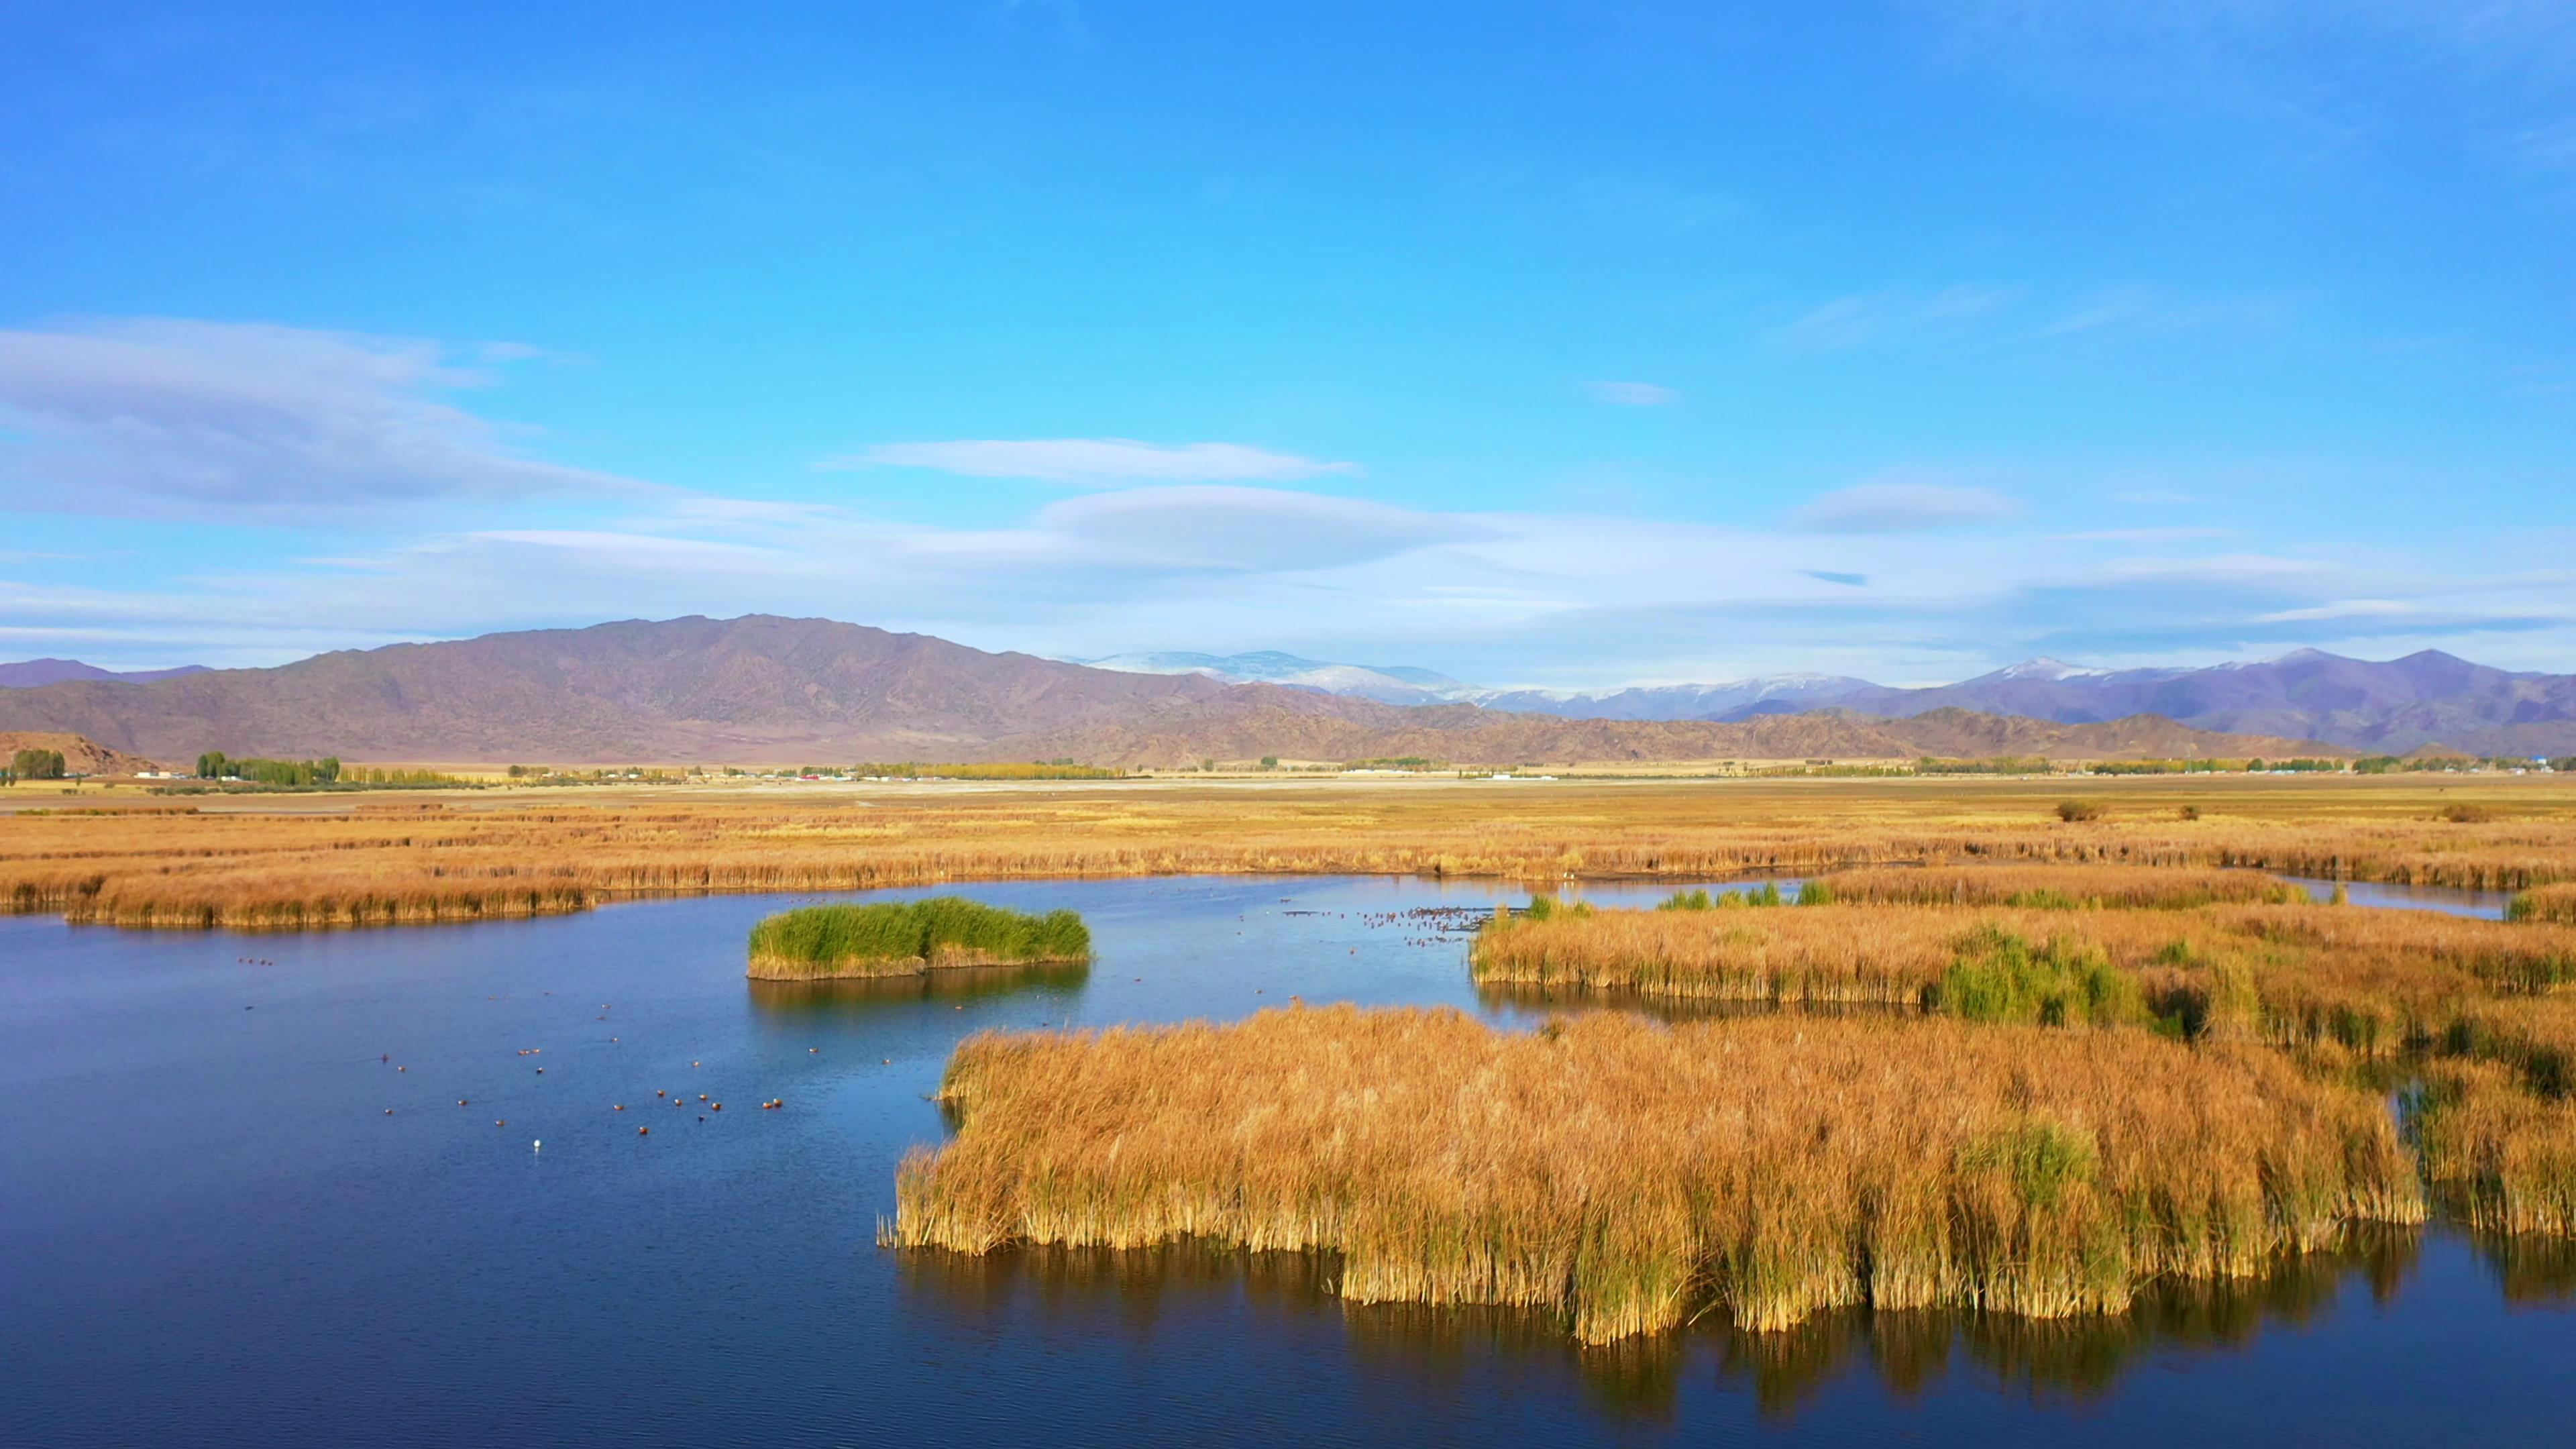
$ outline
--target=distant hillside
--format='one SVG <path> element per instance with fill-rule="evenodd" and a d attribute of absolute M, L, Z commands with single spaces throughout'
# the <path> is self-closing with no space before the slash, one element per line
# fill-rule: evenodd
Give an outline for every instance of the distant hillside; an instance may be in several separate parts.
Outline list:
<path fill-rule="evenodd" d="M 66 773 L 91 776 L 129 775 L 159 768 L 154 761 L 108 749 L 78 735 L 59 732 L 23 731 L 0 731 L 0 765 L 4 765 L 22 749 L 44 749 L 63 753 Z"/>
<path fill-rule="evenodd" d="M 205 666 L 190 665 L 158 670 L 121 672 L 111 671 L 76 660 L 42 658 L 14 663 L 0 663 L 0 687 L 34 687 L 75 680 L 116 680 L 146 682 L 204 671 Z"/>
<path fill-rule="evenodd" d="M 823 620 L 752 617 L 629 622 L 335 653 L 272 669 L 207 671 L 150 683 L 84 680 L 0 692 L 0 728 L 72 732 L 132 754 L 189 760 L 199 753 L 498 763 L 1073 759 L 1105 764 L 1178 764 L 1208 757 L 1337 759 L 1418 755 L 1470 763 L 2025 754 L 2096 758 L 2318 753 L 2316 745 L 2210 736 L 2151 718 L 2074 726 L 1940 709 L 1900 723 L 1845 713 L 1765 716 L 1742 722 L 1573 720 L 1453 704 L 1407 707 L 1272 684 L 1228 685 L 1200 675 L 1117 672 Z"/>
<path fill-rule="evenodd" d="M 829 757 L 960 758 L 996 737 L 1139 719 L 1227 688 L 1203 677 L 1121 674 L 837 622 L 750 616 L 732 620 L 684 619 L 497 634 L 461 641 L 335 652 L 272 669 L 207 671 L 152 683 L 90 680 L 0 692 L 0 727 L 72 731 L 133 752 L 184 759 L 213 748 L 235 755 L 340 755 L 350 759 L 514 762 L 779 759 L 810 749 Z"/>
<path fill-rule="evenodd" d="M 1168 714 L 1147 728 L 1115 724 L 999 741 L 994 752 L 1005 758 L 1072 758 L 1131 767 L 1173 767 L 1208 758 L 1243 760 L 1267 755 L 1318 760 L 1419 757 L 1464 764 L 1741 760 L 1979 758 L 2010 755 L 2089 759 L 2292 757 L 2341 753 L 2317 742 L 2199 732 L 2150 716 L 2097 724 L 2067 725 L 1945 709 L 1901 721 L 1837 712 L 1765 716 L 1741 722 L 1584 720 L 1498 712 L 1467 705 L 1410 708 L 1371 705 L 1334 711 L 1296 702 L 1228 694 Z"/>
<path fill-rule="evenodd" d="M 2432 650 L 2378 663 L 2304 649 L 2266 662 L 2205 668 L 2089 669 L 2045 659 L 2032 660 L 1952 685 L 1897 689 L 1846 677 L 1806 675 L 1577 694 L 1524 691 L 1475 693 L 1472 698 L 1488 707 L 1578 717 L 1735 720 L 1830 707 L 1905 718 L 1948 707 L 2074 723 L 2104 722 L 2145 712 L 2198 728 L 2323 740 L 2362 751 L 2401 754 L 2430 742 L 2480 754 L 2556 755 L 2576 752 L 2576 676 L 2507 672 Z"/>

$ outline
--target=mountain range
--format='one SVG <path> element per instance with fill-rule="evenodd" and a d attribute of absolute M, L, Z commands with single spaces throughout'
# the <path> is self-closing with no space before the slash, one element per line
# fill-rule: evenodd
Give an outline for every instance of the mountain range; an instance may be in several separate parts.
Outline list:
<path fill-rule="evenodd" d="M 1938 706 L 1889 720 L 1840 709 L 1733 720 L 1588 718 L 1499 710 L 1468 702 L 1406 705 L 1269 682 L 1230 683 L 1202 672 L 1148 673 L 1099 668 L 826 620 L 759 617 L 634 621 L 329 653 L 275 668 L 196 671 L 150 682 L 89 678 L 0 691 L 0 730 L 64 731 L 137 756 L 183 761 L 212 748 L 237 756 L 334 754 L 352 760 L 504 763 L 956 761 L 1058 759 L 1141 767 L 1261 757 L 1326 761 L 1414 755 L 1461 763 L 2038 755 L 2091 758 L 2316 754 L 2298 738 L 2208 733 L 2151 716 L 2065 723 Z"/>
<path fill-rule="evenodd" d="M 1185 652 L 1136 653 L 1068 661 L 1096 668 L 1146 674 L 1195 674 L 1229 683 L 1269 683 L 1400 705 L 1474 701 L 1484 691 L 1428 669 L 1406 666 L 1372 666 L 1326 663 L 1275 651 L 1265 651 L 1222 656 Z"/>
<path fill-rule="evenodd" d="M 2085 725 L 2152 713 L 2198 729 L 2320 740 L 2363 752 L 2403 753 L 2433 744 L 2492 755 L 2560 755 L 2576 751 L 2576 676 L 2504 671 L 2431 649 L 2390 661 L 2368 661 L 2301 649 L 2269 661 L 2196 668 L 2093 669 L 2049 659 L 2031 660 L 1954 684 L 1895 688 L 1848 676 L 1801 674 L 1590 692 L 1482 689 L 1422 670 L 1330 664 L 1283 655 L 1126 655 L 1094 662 L 1105 668 L 1166 670 L 1158 661 L 1189 660 L 1194 671 L 1219 681 L 1252 678 L 1236 661 L 1258 661 L 1277 682 L 1392 703 L 1464 702 L 1495 710 L 1581 719 L 1732 722 L 1834 709 L 1900 720 L 1951 708 Z"/>
<path fill-rule="evenodd" d="M 12 663 L 0 663 L 0 687 L 35 687 L 75 680 L 119 680 L 131 682 L 147 682 L 205 671 L 205 666 L 189 665 L 166 669 L 122 672 L 111 671 L 75 660 L 40 658 Z"/>

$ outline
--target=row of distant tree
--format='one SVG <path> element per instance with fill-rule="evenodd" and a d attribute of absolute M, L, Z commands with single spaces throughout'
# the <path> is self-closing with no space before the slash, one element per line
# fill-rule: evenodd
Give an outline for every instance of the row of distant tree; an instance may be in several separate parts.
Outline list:
<path fill-rule="evenodd" d="M 8 768 L 0 773 L 0 784 L 14 784 L 21 780 L 59 780 L 68 776 L 66 756 L 60 751 L 37 748 L 25 748 L 16 751 Z"/>
<path fill-rule="evenodd" d="M 2353 763 L 2354 772 L 2364 774 L 2455 771 L 2463 768 L 2522 769 L 2543 766 L 2554 772 L 2576 772 L 2576 755 L 2545 760 L 2534 757 L 2474 757 L 2439 755 L 2398 756 L 2381 755 L 2362 758 Z"/>
<path fill-rule="evenodd" d="M 195 773 L 200 779 L 231 780 L 287 787 L 306 787 L 339 783 L 342 775 L 342 762 L 334 756 L 305 761 L 261 758 L 232 758 L 219 751 L 211 751 L 198 756 Z"/>

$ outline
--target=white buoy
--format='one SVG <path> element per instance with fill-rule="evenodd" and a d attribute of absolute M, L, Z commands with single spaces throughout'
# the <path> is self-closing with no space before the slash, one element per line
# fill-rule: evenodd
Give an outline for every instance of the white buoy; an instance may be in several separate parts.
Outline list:
<path fill-rule="evenodd" d="M 537 1151 L 541 1151 L 542 1147 L 542 1140 L 536 1140 L 532 1142 L 532 1150 Z"/>

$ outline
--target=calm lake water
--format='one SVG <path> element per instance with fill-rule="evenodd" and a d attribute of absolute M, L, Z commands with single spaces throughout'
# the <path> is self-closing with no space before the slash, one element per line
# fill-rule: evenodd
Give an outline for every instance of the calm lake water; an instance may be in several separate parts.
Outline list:
<path fill-rule="evenodd" d="M 1229 879 L 1025 883 L 965 888 L 999 905 L 1084 912 L 1101 954 L 1090 969 L 962 978 L 869 991 L 761 986 L 742 979 L 744 932 L 783 897 L 653 901 L 538 922 L 299 936 L 142 934 L 0 919 L 0 1365 L 0 1444 L 81 1445 L 1634 1444 L 1731 1439 L 1932 1445 L 2225 1442 L 2566 1444 L 2576 1419 L 2576 1254 L 2478 1244 L 2447 1228 L 2392 1236 L 2255 1288 L 2165 1297 L 2117 1319 L 2065 1326 L 1866 1313 L 1762 1338 L 1705 1325 L 1654 1347 L 1591 1355 L 1515 1316 L 1342 1309 L 1305 1259 L 1182 1249 L 1146 1254 L 1021 1254 L 964 1262 L 881 1252 L 871 1240 L 902 1150 L 942 1135 L 929 1093 L 955 1040 L 972 1029 L 1238 1016 L 1286 1000 L 1448 1004 L 1523 1026 L 1535 1008 L 1479 997 L 1464 975 L 1464 937 L 1391 912 L 1494 904 L 1493 887 L 1382 879 Z M 1662 887 L 1586 891 L 1605 903 L 1654 900 Z"/>
<path fill-rule="evenodd" d="M 2359 907 L 2427 910 L 2490 920 L 2503 920 L 2514 892 L 2437 886 L 2347 882 L 2341 883 L 2350 905 Z M 2339 882 L 2320 878 L 2282 877 L 2305 888 L 2312 900 L 2330 901 Z"/>

